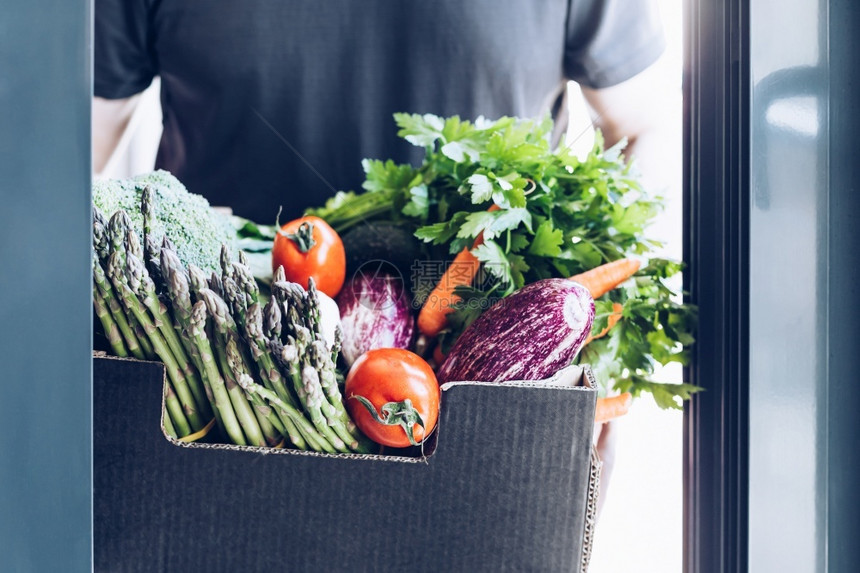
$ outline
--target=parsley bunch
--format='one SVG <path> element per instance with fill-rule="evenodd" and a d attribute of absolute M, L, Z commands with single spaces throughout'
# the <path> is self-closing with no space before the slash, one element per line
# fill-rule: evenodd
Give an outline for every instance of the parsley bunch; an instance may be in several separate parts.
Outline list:
<path fill-rule="evenodd" d="M 390 161 L 364 160 L 364 193 L 341 192 L 312 213 L 326 219 L 338 232 L 370 220 L 394 221 L 409 226 L 427 245 L 430 260 L 448 260 L 482 234 L 484 243 L 471 251 L 482 263 L 482 272 L 473 285 L 456 291 L 462 297 L 449 317 L 450 330 L 442 335 L 445 348 L 492 302 L 534 281 L 551 277 L 569 277 L 609 261 L 629 256 L 646 257 L 661 245 L 647 237 L 646 228 L 662 207 L 662 199 L 648 194 L 622 156 L 624 142 L 606 150 L 599 132 L 592 150 L 582 161 L 565 148 L 553 149 L 550 142 L 553 125 L 549 118 L 539 121 L 504 117 L 494 122 L 480 118 L 473 122 L 431 115 L 395 114 L 400 137 L 427 150 L 423 162 L 417 167 Z M 599 381 L 607 387 L 638 394 L 651 393 L 659 406 L 676 408 L 698 388 L 688 384 L 665 384 L 653 379 L 656 365 L 687 361 L 689 347 L 694 341 L 696 308 L 679 303 L 677 289 L 669 286 L 678 279 L 682 264 L 653 257 L 631 280 L 595 301 L 596 311 L 593 334 L 604 330 L 614 302 L 623 305 L 622 318 L 607 335 L 588 344 L 576 360 L 591 364 Z M 487 211 L 494 203 L 500 209 Z"/>

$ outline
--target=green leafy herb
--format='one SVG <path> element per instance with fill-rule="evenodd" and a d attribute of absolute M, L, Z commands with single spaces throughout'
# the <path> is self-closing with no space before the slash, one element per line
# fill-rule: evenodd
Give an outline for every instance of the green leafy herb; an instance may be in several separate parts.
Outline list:
<path fill-rule="evenodd" d="M 471 250 L 483 265 L 473 285 L 456 290 L 462 298 L 448 316 L 449 330 L 442 336 L 446 348 L 488 305 L 524 285 L 547 277 L 567 277 L 628 255 L 649 258 L 657 244 L 645 231 L 662 207 L 662 200 L 644 190 L 623 155 L 624 141 L 607 150 L 598 131 L 593 149 L 586 157 L 577 157 L 568 150 L 551 148 L 552 121 L 503 118 L 493 121 L 479 118 L 473 122 L 424 114 L 395 114 L 399 137 L 425 149 L 425 159 L 418 167 L 386 161 L 365 160 L 364 194 L 339 193 L 322 208 L 309 210 L 341 231 L 363 220 L 387 220 L 413 226 L 415 236 L 427 243 L 432 257 L 443 262 L 482 236 L 484 243 Z M 652 257 L 630 282 L 596 300 L 597 317 L 591 333 L 598 334 L 607 326 L 614 304 L 622 304 L 622 317 L 606 335 L 589 343 L 576 360 L 591 364 L 605 387 L 635 394 L 650 393 L 662 407 L 675 407 L 698 388 L 685 384 L 664 384 L 652 379 L 658 364 L 686 363 L 690 345 L 694 343 L 696 308 L 679 302 L 680 263 Z"/>
<path fill-rule="evenodd" d="M 428 215 L 429 211 L 428 190 L 426 185 L 422 184 L 409 188 L 410 199 L 401 212 L 405 215 L 421 219 L 426 219 Z"/>
<path fill-rule="evenodd" d="M 563 232 L 558 229 L 554 229 L 551 220 L 546 220 L 539 225 L 527 251 L 530 255 L 548 257 L 557 257 L 561 255 L 561 246 L 564 240 Z"/>
<path fill-rule="evenodd" d="M 499 244 L 492 240 L 485 240 L 482 244 L 472 250 L 475 257 L 482 262 L 482 268 L 496 279 L 497 279 L 499 286 L 508 291 L 513 291 L 513 280 L 511 272 L 511 263 L 505 252 Z"/>

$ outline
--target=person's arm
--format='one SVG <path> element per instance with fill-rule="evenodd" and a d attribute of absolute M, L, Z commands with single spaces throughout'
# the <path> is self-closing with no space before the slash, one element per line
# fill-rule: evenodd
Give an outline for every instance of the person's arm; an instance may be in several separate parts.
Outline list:
<path fill-rule="evenodd" d="M 599 89 L 582 87 L 582 92 L 591 113 L 594 126 L 602 131 L 607 148 L 625 137 L 629 141 L 624 153 L 628 159 L 633 159 L 646 184 L 650 187 L 659 189 L 667 186 L 674 175 L 670 166 L 679 165 L 673 154 L 680 148 L 674 138 L 680 135 L 676 129 L 680 115 L 678 96 L 666 82 L 659 69 L 653 66 L 630 79 L 610 87 Z"/>
<path fill-rule="evenodd" d="M 92 108 L 93 169 L 96 174 L 103 172 L 112 154 L 121 140 L 143 92 L 158 74 L 158 63 L 155 46 L 157 35 L 152 24 L 155 20 L 154 11 L 159 4 L 150 0 L 95 0 L 93 7 L 93 86 L 94 96 Z"/>
<path fill-rule="evenodd" d="M 124 133 L 140 99 L 140 93 L 127 98 L 117 99 L 109 99 L 94 97 L 92 105 L 92 163 L 93 173 L 97 175 L 103 171 Z"/>
<path fill-rule="evenodd" d="M 594 126 L 602 131 L 607 148 L 626 137 L 629 143 L 624 151 L 625 157 L 634 161 L 643 183 L 647 188 L 663 192 L 680 182 L 679 174 L 682 167 L 680 129 L 682 114 L 680 108 L 680 93 L 676 93 L 654 65 L 632 78 L 610 87 L 599 89 L 582 87 L 581 90 L 590 110 Z M 618 435 L 617 420 L 595 425 L 595 446 L 602 461 L 601 486 L 597 506 L 597 517 L 601 515 L 607 499 L 607 493 L 615 464 Z"/>

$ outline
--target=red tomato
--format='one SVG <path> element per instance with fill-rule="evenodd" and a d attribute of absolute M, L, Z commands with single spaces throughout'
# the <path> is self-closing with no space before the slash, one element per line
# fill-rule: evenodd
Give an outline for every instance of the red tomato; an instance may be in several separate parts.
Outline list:
<path fill-rule="evenodd" d="M 273 272 L 280 266 L 284 267 L 287 280 L 301 284 L 304 288 L 308 288 L 308 278 L 313 277 L 317 289 L 331 297 L 336 297 L 344 282 L 346 271 L 345 253 L 342 241 L 336 231 L 321 218 L 313 216 L 306 216 L 289 222 L 282 226 L 274 241 L 272 252 Z"/>
<path fill-rule="evenodd" d="M 345 381 L 346 404 L 352 418 L 360 430 L 372 440 L 380 444 L 393 447 L 405 447 L 419 444 L 435 427 L 438 419 L 441 392 L 433 370 L 421 357 L 407 350 L 395 348 L 373 349 L 360 356 L 352 366 Z M 411 443 L 406 430 L 411 425 L 415 443 Z M 415 423 L 415 413 L 419 414 L 425 428 Z M 359 397 L 370 403 L 377 414 L 372 413 Z"/>

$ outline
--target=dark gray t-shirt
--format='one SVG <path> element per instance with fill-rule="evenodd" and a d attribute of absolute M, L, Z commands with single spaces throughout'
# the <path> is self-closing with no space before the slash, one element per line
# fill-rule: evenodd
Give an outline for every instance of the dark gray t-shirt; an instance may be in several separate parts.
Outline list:
<path fill-rule="evenodd" d="M 422 152 L 397 138 L 392 114 L 397 111 L 495 118 L 502 115 L 536 116 L 554 109 L 567 78 L 593 88 L 607 87 L 628 79 L 651 64 L 663 50 L 662 32 L 652 0 L 204 0 L 95 0 L 95 95 L 111 99 L 128 97 L 147 88 L 155 75 L 160 75 L 164 130 L 156 165 L 172 172 L 193 192 L 206 196 L 212 204 L 233 206 L 235 213 L 263 222 L 273 222 L 279 205 L 284 207 L 282 221 L 300 214 L 305 207 L 320 204 L 338 189 L 359 189 L 363 178 L 360 161 L 364 157 L 416 161 Z"/>

